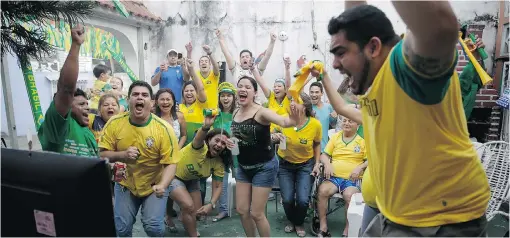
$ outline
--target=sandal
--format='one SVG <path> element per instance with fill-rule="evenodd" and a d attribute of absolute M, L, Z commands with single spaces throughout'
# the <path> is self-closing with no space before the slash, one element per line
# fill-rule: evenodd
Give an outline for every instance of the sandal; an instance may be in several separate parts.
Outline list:
<path fill-rule="evenodd" d="M 284 230 L 286 233 L 290 233 L 295 231 L 295 226 L 291 224 L 290 224 L 286 226 L 285 226 Z"/>
<path fill-rule="evenodd" d="M 331 237 L 331 232 L 330 234 L 329 230 L 325 231 L 320 230 L 319 235 L 318 233 L 317 237 Z"/>
<path fill-rule="evenodd" d="M 306 232 L 304 228 L 305 227 L 300 227 L 299 229 L 296 227 L 295 226 L 296 233 L 298 237 L 304 237 L 306 236 Z"/>
<path fill-rule="evenodd" d="M 171 226 L 167 223 L 169 223 L 167 219 L 166 218 L 164 222 L 165 224 L 165 225 L 171 233 L 178 233 L 177 226 L 176 228 L 175 223 L 174 225 L 172 221 L 172 225 L 174 226 Z"/>
<path fill-rule="evenodd" d="M 218 215 L 213 218 L 213 222 L 216 222 L 221 220 L 227 217 L 228 217 L 228 213 L 226 212 L 220 212 Z"/>

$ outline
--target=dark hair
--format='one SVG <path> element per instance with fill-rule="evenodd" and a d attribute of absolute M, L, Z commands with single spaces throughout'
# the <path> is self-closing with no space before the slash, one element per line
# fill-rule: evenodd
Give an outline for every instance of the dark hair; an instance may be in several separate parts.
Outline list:
<path fill-rule="evenodd" d="M 95 66 L 93 70 L 93 73 L 96 78 L 99 78 L 102 73 L 108 73 L 106 72 L 111 71 L 111 68 L 107 66 L 102 64 L 99 64 Z"/>
<path fill-rule="evenodd" d="M 383 45 L 395 45 L 400 39 L 400 37 L 396 35 L 391 22 L 384 13 L 376 7 L 369 5 L 361 5 L 346 10 L 336 18 L 335 17 L 330 20 L 328 26 L 328 33 L 332 35 L 336 34 L 343 30 L 345 32 L 345 36 L 347 40 L 354 42 L 361 48 L 362 48 L 369 42 L 372 37 L 378 37 Z"/>
<path fill-rule="evenodd" d="M 178 59 L 184 58 L 183 57 L 182 53 L 178 53 L 178 55 L 177 53 Z"/>
<path fill-rule="evenodd" d="M 254 57 L 253 56 L 252 52 L 247 49 L 245 49 L 241 51 L 240 52 L 239 56 L 241 57 L 242 54 L 246 52 L 250 54 L 250 57 Z"/>
<path fill-rule="evenodd" d="M 158 104 L 157 105 L 157 101 L 162 94 L 164 93 L 168 93 L 170 94 L 173 101 L 173 105 L 171 108 L 170 112 L 174 120 L 177 120 L 176 107 L 176 103 L 175 96 L 172 90 L 168 88 L 163 88 L 158 90 L 155 96 L 156 111 L 156 115 L 159 117 L 161 117 L 161 111 Z"/>
<path fill-rule="evenodd" d="M 211 61 L 209 57 L 210 56 L 204 55 L 200 57 L 199 60 L 199 61 L 203 58 L 204 58 L 208 59 L 211 64 Z"/>
<path fill-rule="evenodd" d="M 301 94 L 300 92 L 300 97 L 302 100 L 305 107 L 305 115 L 308 117 L 312 117 L 316 116 L 313 114 L 315 114 L 313 110 L 312 102 L 310 96 L 307 94 L 302 92 Z"/>
<path fill-rule="evenodd" d="M 88 99 L 87 95 L 82 89 L 78 88 L 77 87 L 74 93 L 74 97 L 81 96 L 86 97 L 84 98 Z M 56 96 L 56 93 L 55 94 Z"/>
<path fill-rule="evenodd" d="M 182 90 L 181 95 L 183 98 L 184 99 L 184 93 L 185 89 L 188 85 L 192 85 L 196 91 L 197 89 L 195 82 L 192 80 L 191 80 L 184 82 L 184 83 L 182 87 Z M 184 100 L 182 101 L 184 102 Z"/>
<path fill-rule="evenodd" d="M 152 88 L 147 82 L 138 80 L 139 81 L 134 81 L 130 86 L 128 90 L 128 96 L 130 97 L 133 88 L 138 86 L 142 87 L 146 87 L 149 91 L 151 99 L 154 99 L 154 97 L 153 93 Z"/>
<path fill-rule="evenodd" d="M 243 76 L 241 77 L 240 77 L 237 84 L 238 84 L 240 80 L 244 79 L 248 79 L 251 83 L 254 89 L 254 91 L 258 91 L 258 85 L 255 79 L 251 77 L 247 76 Z"/>
<path fill-rule="evenodd" d="M 463 25 L 460 29 L 459 31 L 462 33 L 461 38 L 462 39 L 464 40 L 466 38 L 467 34 L 467 25 Z"/>
<path fill-rule="evenodd" d="M 318 82 L 313 82 L 310 86 L 310 88 L 314 86 L 318 87 L 320 90 L 322 94 L 323 92 L 323 87 L 322 83 Z"/>
<path fill-rule="evenodd" d="M 229 168 L 232 162 L 232 155 L 230 150 L 226 148 L 219 154 L 219 155 L 225 167 L 225 171 L 229 171 L 227 169 Z M 221 134 L 223 134 L 229 138 L 230 138 L 230 136 L 227 132 L 220 128 L 214 128 L 208 132 L 205 138 L 205 142 L 208 147 L 209 145 L 209 140 L 210 140 L 215 136 Z"/>
<path fill-rule="evenodd" d="M 235 94 L 231 94 L 233 95 L 233 99 L 232 104 L 230 108 L 229 113 L 233 113 L 236 107 L 236 96 Z M 224 109 L 220 98 L 221 92 L 219 92 L 218 97 L 218 104 L 220 111 L 224 111 L 222 110 Z"/>
<path fill-rule="evenodd" d="M 112 94 L 106 94 L 102 96 L 101 96 L 98 103 L 98 105 L 99 109 L 107 98 L 113 98 L 117 104 L 118 107 L 120 108 L 119 102 L 117 98 L 118 97 L 116 97 Z"/>

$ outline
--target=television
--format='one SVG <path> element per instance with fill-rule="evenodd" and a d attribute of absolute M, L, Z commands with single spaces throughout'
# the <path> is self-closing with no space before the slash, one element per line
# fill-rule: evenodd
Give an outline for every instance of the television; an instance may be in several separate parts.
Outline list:
<path fill-rule="evenodd" d="M 2 148 L 1 153 L 1 236 L 22 237 L 50 236 L 81 237 L 116 237 L 114 221 L 110 171 L 106 162 L 97 158 L 91 158 L 45 152 L 34 152 Z"/>

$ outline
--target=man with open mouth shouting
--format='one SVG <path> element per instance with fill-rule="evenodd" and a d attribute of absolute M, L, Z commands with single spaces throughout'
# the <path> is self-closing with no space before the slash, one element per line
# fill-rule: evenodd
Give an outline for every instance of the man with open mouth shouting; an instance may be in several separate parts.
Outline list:
<path fill-rule="evenodd" d="M 113 161 L 119 161 L 127 163 L 127 178 L 116 184 L 114 191 L 115 196 L 114 207 L 115 224 L 118 236 L 131 236 L 138 209 L 142 206 L 142 221 L 146 235 L 162 237 L 165 231 L 164 221 L 166 204 L 168 195 L 168 187 L 175 175 L 176 164 L 180 159 L 178 141 L 172 126 L 162 119 L 152 114 L 151 109 L 154 103 L 152 88 L 148 83 L 141 81 L 135 81 L 128 89 L 130 111 L 118 115 L 111 118 L 106 125 L 99 145 L 101 156 L 106 157 Z"/>

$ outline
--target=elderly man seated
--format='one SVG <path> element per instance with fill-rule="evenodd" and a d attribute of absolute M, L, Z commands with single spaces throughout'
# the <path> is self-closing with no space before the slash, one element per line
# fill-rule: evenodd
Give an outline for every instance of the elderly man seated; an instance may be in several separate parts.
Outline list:
<path fill-rule="evenodd" d="M 320 160 L 324 167 L 324 173 L 325 179 L 319 187 L 318 208 L 320 223 L 320 228 L 319 237 L 330 237 L 331 235 L 328 230 L 327 225 L 327 205 L 330 197 L 339 192 L 341 193 L 345 202 L 345 208 L 346 214 L 350 202 L 351 196 L 355 193 L 360 193 L 360 188 L 357 183 L 368 164 L 366 160 L 365 146 L 365 142 L 363 138 L 357 134 L 359 125 L 347 118 L 343 118 L 342 123 L 342 130 L 332 136 L 325 148 Z M 346 219 L 346 224 L 344 229 L 343 236 L 347 236 L 348 232 L 348 222 Z M 317 174 L 318 170 L 313 172 Z"/>

